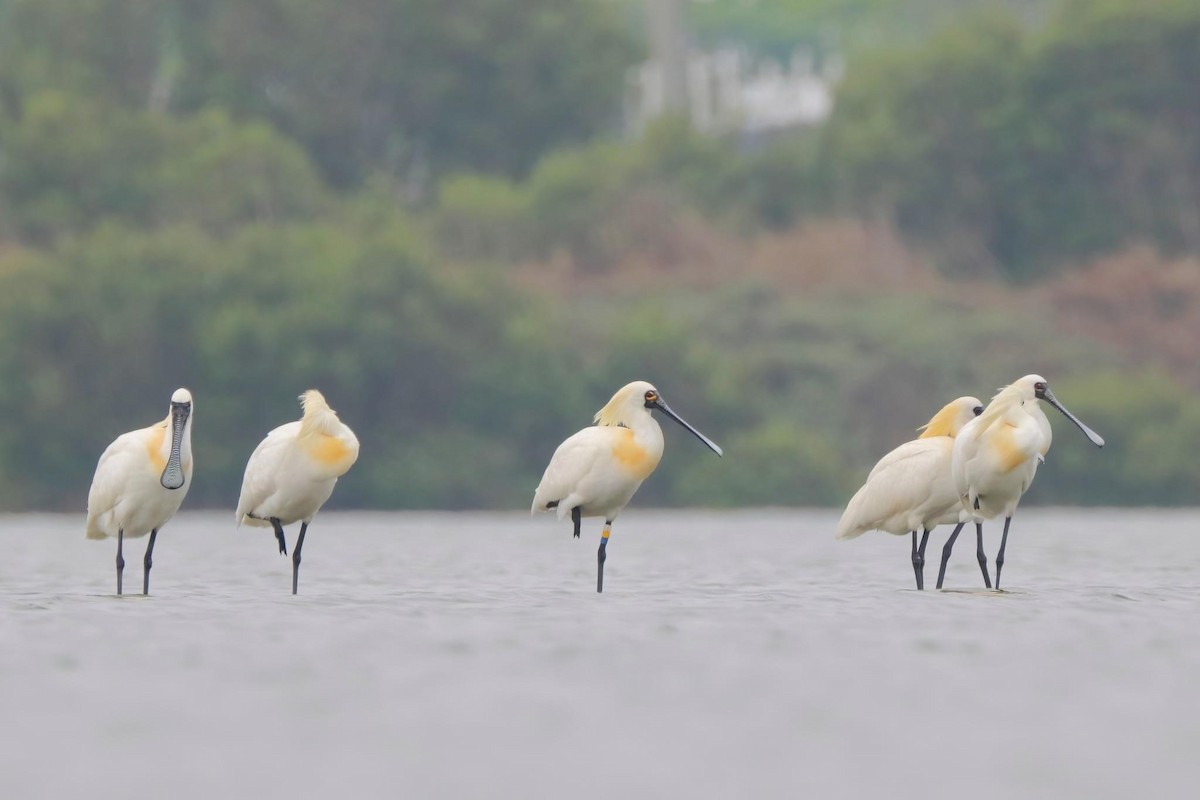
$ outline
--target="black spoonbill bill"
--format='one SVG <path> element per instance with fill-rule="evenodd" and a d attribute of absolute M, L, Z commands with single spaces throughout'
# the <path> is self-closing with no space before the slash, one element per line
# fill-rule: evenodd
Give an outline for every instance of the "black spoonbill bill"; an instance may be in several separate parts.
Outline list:
<path fill-rule="evenodd" d="M 350 428 L 342 423 L 319 391 L 311 388 L 300 397 L 303 413 L 302 419 L 287 423 L 272 430 L 253 452 L 246 467 L 236 514 L 237 524 L 274 528 L 281 555 L 287 555 L 283 526 L 301 521 L 301 527 L 292 555 L 293 574 L 292 587 L 294 595 L 298 589 L 298 573 L 306 530 L 316 513 L 331 495 L 338 478 L 346 473 L 355 462 L 359 453 L 359 442 Z"/>
<path fill-rule="evenodd" d="M 961 505 L 951 474 L 951 456 L 954 438 L 962 428 L 983 411 L 982 401 L 965 395 L 954 400 L 942 408 L 924 427 L 920 437 L 901 445 L 888 453 L 873 468 L 864 484 L 849 501 L 837 528 L 837 539 L 851 539 L 873 529 L 901 536 L 912 532 L 912 562 L 918 591 L 923 589 L 924 553 L 930 531 L 939 524 L 958 522 L 961 529 Z"/>
<path fill-rule="evenodd" d="M 190 485 L 193 468 L 191 441 L 193 402 L 191 392 L 181 387 L 172 394 L 167 418 L 149 427 L 122 434 L 106 448 L 99 460 L 88 496 L 87 537 L 97 539 L 115 536 L 118 540 L 116 563 L 118 596 L 123 593 L 123 538 L 151 535 L 144 556 L 143 595 L 147 594 L 154 547 L 158 530 L 178 511 Z"/>
<path fill-rule="evenodd" d="M 1000 390 L 980 416 L 966 426 L 955 440 L 952 455 L 952 473 L 963 508 L 971 514 L 976 524 L 978 539 L 982 540 L 982 521 L 1003 515 L 1005 519 L 1002 540 L 996 559 L 995 589 L 1000 589 L 1000 577 L 1011 519 L 1022 496 L 1032 483 L 1039 465 L 1050 448 L 1052 437 L 1051 426 L 1038 401 L 1044 399 L 1072 421 L 1096 447 L 1103 447 L 1104 440 L 1066 409 L 1054 396 L 1043 377 L 1032 373 Z M 953 535 L 944 547 L 938 583 L 940 589 L 954 541 Z"/>
<path fill-rule="evenodd" d="M 574 537 L 580 537 L 581 517 L 603 517 L 605 521 L 598 552 L 597 592 L 602 592 L 606 549 L 613 522 L 646 478 L 655 470 L 663 454 L 664 442 L 661 429 L 650 413 L 656 409 L 675 420 L 720 456 L 722 449 L 675 413 L 663 400 L 652 384 L 637 380 L 621 388 L 595 416 L 596 426 L 586 428 L 569 437 L 556 449 L 535 493 L 531 512 L 556 510 L 560 520 L 570 516 L 574 526 Z"/>

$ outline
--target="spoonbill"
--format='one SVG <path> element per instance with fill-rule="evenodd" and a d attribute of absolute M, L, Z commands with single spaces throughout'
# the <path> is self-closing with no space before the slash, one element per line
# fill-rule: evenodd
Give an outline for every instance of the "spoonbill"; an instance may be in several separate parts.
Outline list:
<path fill-rule="evenodd" d="M 870 530 L 878 530 L 900 536 L 912 532 L 912 562 L 918 591 L 923 589 L 924 553 L 930 531 L 941 523 L 960 522 L 961 505 L 951 474 L 951 455 L 954 438 L 964 426 L 983 411 L 982 401 L 974 397 L 964 395 L 948 403 L 924 426 L 920 437 L 899 446 L 884 456 L 870 472 L 866 481 L 848 503 L 837 528 L 837 539 L 853 539 Z M 918 530 L 922 532 L 919 547 L 917 538 Z"/>
<path fill-rule="evenodd" d="M 570 515 L 573 522 L 575 538 L 580 537 L 581 517 L 603 517 L 605 522 L 597 555 L 598 567 L 597 592 L 602 592 L 606 549 L 612 524 L 643 482 L 657 467 L 664 449 L 663 433 L 650 412 L 657 409 L 676 421 L 699 439 L 719 456 L 723 454 L 721 448 L 675 413 L 663 400 L 653 385 L 644 381 L 635 381 L 621 388 L 594 417 L 596 425 L 579 431 L 560 444 L 553 455 L 535 492 L 531 513 L 556 509 L 560 521 Z"/>
<path fill-rule="evenodd" d="M 951 471 L 963 508 L 975 521 L 978 538 L 982 539 L 982 521 L 1002 514 L 1005 518 L 1002 540 L 996 559 L 996 589 L 1000 588 L 1000 577 L 1011 519 L 1022 496 L 1032 483 L 1039 465 L 1050 448 L 1052 435 L 1050 423 L 1037 401 L 1042 400 L 1052 405 L 1078 427 L 1093 444 L 1103 448 L 1104 440 L 1070 412 L 1055 397 L 1044 378 L 1031 373 L 999 391 L 980 416 L 966 426 L 955 440 L 952 453 Z M 944 547 L 938 583 L 940 589 L 954 540 L 953 535 Z"/>
<path fill-rule="evenodd" d="M 342 422 L 319 391 L 311 388 L 299 398 L 303 412 L 302 419 L 275 428 L 259 444 L 248 459 L 236 513 L 237 525 L 273 527 L 281 555 L 288 555 L 283 526 L 301 521 L 301 527 L 292 555 L 293 573 L 292 586 L 294 595 L 298 589 L 298 573 L 306 530 L 316 513 L 331 495 L 338 478 L 346 473 L 355 462 L 359 453 L 359 442 L 351 429 Z"/>
<path fill-rule="evenodd" d="M 116 561 L 117 595 L 123 594 L 123 539 L 127 536 L 136 538 L 149 533 L 150 537 L 144 556 L 143 594 L 147 596 L 153 550 L 158 530 L 178 511 L 190 485 L 193 467 L 191 436 L 193 404 L 192 395 L 187 389 L 179 388 L 172 394 L 167 417 L 151 426 L 123 434 L 111 443 L 100 456 L 88 495 L 86 536 L 91 539 L 118 538 Z"/>

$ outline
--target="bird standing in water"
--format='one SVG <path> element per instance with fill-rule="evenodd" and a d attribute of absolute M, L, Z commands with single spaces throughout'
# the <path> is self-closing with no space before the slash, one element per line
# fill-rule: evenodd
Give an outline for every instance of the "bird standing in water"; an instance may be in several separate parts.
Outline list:
<path fill-rule="evenodd" d="M 535 492 L 531 512 L 556 510 L 559 520 L 571 516 L 575 537 L 579 537 L 582 517 L 604 517 L 605 523 L 598 552 L 597 592 L 602 592 L 606 549 L 612 524 L 642 483 L 657 468 L 665 446 L 661 429 L 651 414 L 652 410 L 658 410 L 675 420 L 720 456 L 721 449 L 672 410 L 663 400 L 654 386 L 644 381 L 635 381 L 621 388 L 595 416 L 596 425 L 582 430 L 565 440 L 556 450 Z"/>
<path fill-rule="evenodd" d="M 963 396 L 946 405 L 925 425 L 919 438 L 901 445 L 884 456 L 871 471 L 865 483 L 849 501 L 837 528 L 837 539 L 851 539 L 873 529 L 901 536 L 912 532 L 912 562 L 918 591 L 923 589 L 924 553 L 930 531 L 939 524 L 959 522 L 954 535 L 961 529 L 960 504 L 951 473 L 951 456 L 954 438 L 963 427 L 984 410 L 978 398 Z M 923 532 L 918 546 L 918 531 Z"/>
<path fill-rule="evenodd" d="M 963 508 L 975 520 L 978 538 L 982 541 L 982 521 L 1003 515 L 1005 519 L 1001 545 L 997 555 L 995 588 L 999 589 L 1009 526 L 1020 499 L 1032 483 L 1039 465 L 1050 448 L 1052 437 L 1051 426 L 1038 401 L 1048 402 L 1075 424 L 1096 447 L 1103 447 L 1104 440 L 1067 410 L 1051 392 L 1045 379 L 1039 375 L 1031 374 L 1000 390 L 980 416 L 964 427 L 955 441 L 952 453 L 952 474 Z M 953 535 L 944 547 L 938 585 L 940 589 L 954 541 Z"/>
<path fill-rule="evenodd" d="M 293 568 L 292 593 L 298 592 L 298 573 L 306 530 L 316 513 L 331 495 L 338 478 L 346 473 L 359 455 L 359 442 L 351 429 L 342 422 L 319 391 L 311 388 L 300 397 L 303 419 L 285 424 L 272 430 L 253 452 L 247 464 L 236 513 L 237 524 L 274 528 L 281 555 L 288 554 L 283 526 L 301 521 L 301 528 L 292 555 Z"/>
<path fill-rule="evenodd" d="M 151 426 L 123 434 L 110 444 L 100 457 L 89 492 L 86 531 L 87 538 L 98 539 L 115 536 L 118 540 L 116 564 L 118 596 L 123 594 L 123 539 L 151 535 L 143 559 L 143 594 L 147 596 L 153 551 L 158 531 L 179 509 L 189 487 L 193 469 L 191 438 L 193 403 L 191 392 L 181 387 L 172 394 L 167 418 Z"/>

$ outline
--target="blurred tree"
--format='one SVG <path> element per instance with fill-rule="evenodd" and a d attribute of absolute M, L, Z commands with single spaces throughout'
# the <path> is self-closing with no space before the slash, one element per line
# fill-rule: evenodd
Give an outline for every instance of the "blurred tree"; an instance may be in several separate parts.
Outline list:
<path fill-rule="evenodd" d="M 1200 100 L 1193 88 L 1200 83 L 1200 6 L 1186 0 L 1158 0 L 1134 5 L 1108 1 L 1067 3 L 1056 20 L 1038 35 L 1023 34 L 1019 24 L 987 15 L 933 38 L 923 50 L 882 54 L 852 65 L 826 133 L 826 152 L 842 202 L 859 213 L 890 215 L 909 236 L 929 243 L 949 272 L 984 274 L 997 268 L 1012 278 L 1030 280 L 1052 267 L 1144 238 L 1169 251 L 1200 251 Z"/>
<path fill-rule="evenodd" d="M 41 92 L 26 99 L 20 118 L 5 126 L 0 174 L 0 194 L 6 199 L 9 232 L 28 242 L 46 242 L 64 233 L 78 233 L 108 219 L 146 228 L 191 222 L 215 233 L 225 233 L 245 223 L 309 218 L 324 204 L 325 190 L 303 151 L 261 123 L 236 125 L 222 111 L 209 111 L 190 118 L 176 118 L 153 112 L 125 111 L 94 100 L 56 92 Z"/>
<path fill-rule="evenodd" d="M 585 139 L 618 124 L 625 72 L 637 55 L 630 33 L 612 4 L 594 0 L 212 0 L 188 4 L 186 17 L 195 30 L 186 36 L 188 70 L 179 90 L 179 108 L 193 108 L 216 102 L 242 115 L 267 118 L 306 147 L 334 186 L 353 186 L 375 170 L 406 179 L 451 167 L 515 174 L 526 170 L 551 146 Z"/>
<path fill-rule="evenodd" d="M 187 114 L 216 104 L 242 119 L 265 119 L 302 144 L 335 187 L 356 186 L 374 171 L 409 180 L 453 166 L 514 174 L 527 170 L 547 148 L 593 136 L 618 125 L 626 70 L 638 55 L 634 40 L 619 10 L 601 0 L 10 0 L 0 32 L 0 106 L 8 118 L 21 118 L 26 100 L 50 89 L 128 109 L 167 109 Z"/>

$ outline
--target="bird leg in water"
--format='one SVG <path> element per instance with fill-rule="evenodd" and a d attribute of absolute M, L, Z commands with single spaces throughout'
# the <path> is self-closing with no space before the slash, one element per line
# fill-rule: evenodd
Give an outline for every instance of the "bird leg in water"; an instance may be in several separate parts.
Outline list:
<path fill-rule="evenodd" d="M 152 552 L 155 544 L 157 533 L 157 529 L 152 529 L 150 537 L 143 561 L 144 570 L 143 585 L 143 595 L 148 595 L 148 588 L 150 571 L 152 566 Z"/>
<path fill-rule="evenodd" d="M 117 582 L 117 594 L 120 595 L 123 593 L 123 570 L 125 566 L 125 561 L 123 557 L 123 528 L 119 528 L 118 535 L 118 548 L 116 558 Z"/>
<path fill-rule="evenodd" d="M 1002 567 L 1004 563 L 1004 555 L 1011 517 L 1006 517 L 1003 529 L 1002 540 L 995 563 L 996 571 L 995 587 L 998 591 L 1000 587 L 1000 575 Z"/>
<path fill-rule="evenodd" d="M 992 586 L 988 570 L 986 555 L 984 551 L 983 543 L 982 524 L 978 522 L 976 523 L 977 539 L 977 557 L 983 576 L 985 587 L 991 590 Z"/>
<path fill-rule="evenodd" d="M 279 552 L 283 555 L 287 556 L 287 551 L 284 531 L 280 519 L 272 516 L 269 520 L 273 527 L 279 546 Z"/>
<path fill-rule="evenodd" d="M 603 588 L 604 565 L 606 558 L 606 548 L 610 535 L 612 522 L 607 519 L 602 534 L 602 536 L 597 555 L 598 567 L 597 592 L 602 594 Z"/>
<path fill-rule="evenodd" d="M 918 548 L 917 533 L 915 529 L 912 532 L 912 561 L 918 590 L 923 590 L 923 569 L 925 562 L 924 554 L 930 530 L 925 528 Z"/>
<path fill-rule="evenodd" d="M 577 506 L 571 510 L 571 516 L 574 527 L 574 538 L 580 538 L 581 528 L 581 507 Z"/>
<path fill-rule="evenodd" d="M 297 541 L 296 541 L 292 556 L 293 566 L 293 579 L 292 583 L 293 595 L 297 595 L 298 581 L 298 572 L 301 561 L 301 552 L 307 527 L 307 523 L 302 522 L 302 524 Z"/>
<path fill-rule="evenodd" d="M 960 522 L 956 527 L 944 545 L 940 567 L 936 586 L 937 590 L 942 588 L 948 562 L 952 549 L 957 538 L 965 523 Z"/>

